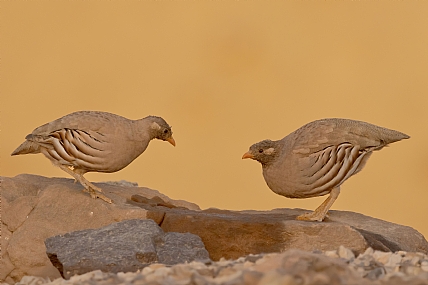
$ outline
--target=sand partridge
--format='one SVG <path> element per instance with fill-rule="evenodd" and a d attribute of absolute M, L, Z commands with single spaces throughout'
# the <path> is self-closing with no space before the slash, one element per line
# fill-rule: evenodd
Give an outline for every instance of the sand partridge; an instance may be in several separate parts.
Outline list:
<path fill-rule="evenodd" d="M 271 190 L 280 195 L 290 198 L 305 198 L 321 196 L 330 194 L 328 198 L 313 212 L 302 215 L 296 218 L 300 220 L 322 221 L 339 194 L 342 183 L 351 176 L 361 171 L 373 151 L 379 150 L 391 143 L 410 138 L 406 134 L 374 125 L 364 122 L 346 119 L 332 118 L 318 120 L 307 124 L 280 140 L 275 141 L 265 140 L 251 146 L 248 152 L 244 154 L 242 158 L 249 158 L 259 161 L 262 165 L 264 179 Z"/>
<path fill-rule="evenodd" d="M 101 193 L 101 189 L 88 181 L 82 176 L 87 172 L 102 172 L 111 173 L 122 169 L 143 153 L 152 139 L 159 139 L 170 143 L 175 146 L 175 142 L 172 136 L 171 127 L 161 117 L 150 116 L 137 120 L 131 120 L 111 113 L 94 111 L 78 111 L 70 114 L 36 128 L 32 133 L 26 136 L 26 140 L 11 154 L 14 155 L 42 153 L 54 164 L 72 176 L 84 186 L 86 192 L 90 194 L 92 198 L 100 198 L 109 203 L 113 202 Z"/>

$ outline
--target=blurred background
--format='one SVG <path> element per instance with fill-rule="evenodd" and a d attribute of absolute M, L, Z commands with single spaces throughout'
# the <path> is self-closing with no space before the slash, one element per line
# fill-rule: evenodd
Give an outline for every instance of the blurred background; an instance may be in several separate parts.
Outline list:
<path fill-rule="evenodd" d="M 158 190 L 172 198 L 188 200 L 206 208 L 212 207 L 236 210 L 250 209 L 265 210 L 281 207 L 315 209 L 326 197 L 298 200 L 288 199 L 272 193 L 263 180 L 260 163 L 240 158 L 252 143 L 265 139 L 280 139 L 304 124 L 320 118 L 337 117 L 361 120 L 410 134 L 411 139 L 396 143 L 374 154 L 363 171 L 346 182 L 332 209 L 352 211 L 413 227 L 428 237 L 428 131 L 428 2 L 350 2 L 252 1 L 223 2 L 82 1 L 9 1 L 1 3 L 0 124 L 0 175 L 12 177 L 23 172 L 51 177 L 69 177 L 41 155 L 9 156 L 34 128 L 77 110 L 101 110 L 136 119 L 151 115 L 162 116 L 173 128 L 176 147 L 160 141 L 152 141 L 147 151 L 124 170 L 110 174 L 87 173 L 86 178 L 92 181 L 127 180 Z"/>

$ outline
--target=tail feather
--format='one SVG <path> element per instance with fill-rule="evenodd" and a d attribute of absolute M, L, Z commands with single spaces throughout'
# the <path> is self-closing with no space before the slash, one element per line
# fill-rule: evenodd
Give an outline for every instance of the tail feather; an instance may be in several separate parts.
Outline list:
<path fill-rule="evenodd" d="M 411 137 L 407 135 L 398 131 L 387 129 L 383 129 L 381 133 L 380 140 L 385 142 L 387 144 L 399 141 L 404 139 L 408 139 Z"/>
<path fill-rule="evenodd" d="M 19 147 L 13 151 L 11 155 L 16 155 L 29 154 L 33 154 L 40 153 L 40 145 L 34 142 L 30 141 L 24 141 Z"/>

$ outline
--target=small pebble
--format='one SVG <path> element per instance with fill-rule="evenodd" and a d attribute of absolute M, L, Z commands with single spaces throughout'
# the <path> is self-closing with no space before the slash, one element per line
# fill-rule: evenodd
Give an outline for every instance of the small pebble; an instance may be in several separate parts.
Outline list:
<path fill-rule="evenodd" d="M 402 256 L 398 254 L 392 254 L 389 258 L 387 262 L 386 261 L 385 266 L 394 267 L 398 266 L 401 262 L 402 258 Z"/>
<path fill-rule="evenodd" d="M 154 263 L 150 265 L 149 264 L 149 268 L 154 269 L 152 270 L 156 270 L 160 268 L 164 268 L 166 266 L 163 264 L 158 263 Z"/>
<path fill-rule="evenodd" d="M 411 264 L 415 266 L 420 263 L 420 258 L 417 256 L 416 256 L 412 258 L 410 262 Z"/>
<path fill-rule="evenodd" d="M 332 250 L 330 251 L 326 251 L 324 254 L 329 257 L 336 258 L 340 257 L 339 256 L 336 250 Z"/>
<path fill-rule="evenodd" d="M 281 275 L 279 272 L 275 271 L 271 271 L 267 273 L 260 279 L 259 284 L 280 285 L 296 285 L 301 284 L 303 283 L 299 282 L 301 280 L 296 280 L 290 275 Z"/>
<path fill-rule="evenodd" d="M 345 246 L 340 246 L 338 252 L 339 257 L 344 259 L 348 261 L 351 260 L 355 259 L 355 256 L 353 252 L 349 249 L 344 247 Z"/>
<path fill-rule="evenodd" d="M 388 261 L 392 255 L 392 252 L 387 252 L 375 251 L 373 254 L 374 259 L 379 262 L 385 265 Z"/>
<path fill-rule="evenodd" d="M 243 268 L 246 269 L 244 268 L 249 268 L 254 265 L 254 263 L 247 261 L 243 264 Z"/>
<path fill-rule="evenodd" d="M 404 266 L 399 270 L 405 273 L 407 275 L 416 275 L 420 274 L 422 270 L 421 267 L 419 267 L 410 265 L 408 266 Z"/>
<path fill-rule="evenodd" d="M 144 269 L 143 267 L 142 273 L 143 275 L 147 275 L 153 272 L 154 271 L 153 269 L 149 267 L 145 267 Z"/>
<path fill-rule="evenodd" d="M 247 261 L 254 263 L 258 260 L 262 258 L 264 256 L 260 254 L 258 255 L 251 255 L 253 254 L 249 255 L 244 259 Z"/>
<path fill-rule="evenodd" d="M 240 263 L 241 263 L 245 262 L 245 257 L 241 257 L 236 260 L 235 261 L 235 262 Z"/>
<path fill-rule="evenodd" d="M 31 276 L 24 276 L 18 284 L 38 285 L 44 284 L 50 281 L 49 279 L 45 279 L 41 277 Z"/>
<path fill-rule="evenodd" d="M 373 248 L 369 247 L 370 248 L 367 248 L 363 254 L 364 255 L 373 255 L 374 251 Z"/>
<path fill-rule="evenodd" d="M 384 268 L 382 267 L 377 267 L 377 268 L 370 270 L 365 277 L 371 280 L 375 280 L 381 278 L 381 277 L 385 276 L 386 272 Z"/>

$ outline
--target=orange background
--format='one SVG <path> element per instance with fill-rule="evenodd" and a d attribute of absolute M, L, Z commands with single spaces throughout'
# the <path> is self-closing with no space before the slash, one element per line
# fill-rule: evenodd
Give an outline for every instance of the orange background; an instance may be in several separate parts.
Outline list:
<path fill-rule="evenodd" d="M 214 207 L 226 209 L 270 209 L 280 207 L 315 209 L 326 197 L 301 200 L 286 199 L 271 192 L 263 180 L 260 163 L 240 159 L 251 144 L 267 138 L 279 139 L 306 123 L 320 118 L 337 117 L 356 119 L 401 131 L 410 135 L 411 139 L 394 144 L 373 155 L 362 173 L 349 179 L 342 187 L 342 192 L 332 209 L 352 211 L 413 227 L 428 237 L 428 128 L 428 2 L 378 2 L 222 1 L 145 2 L 140 1 L 2 1 L 0 12 L 1 51 L 0 175 L 13 176 L 22 173 L 69 177 L 41 155 L 10 157 L 11 153 L 35 127 L 77 110 L 103 110 L 134 119 L 152 114 L 162 116 L 173 126 L 177 147 L 158 141 L 153 141 L 146 152 L 124 170 L 111 174 L 86 174 L 91 181 L 128 180 L 158 190 L 175 199 L 183 199 L 197 203 L 203 208 Z"/>

